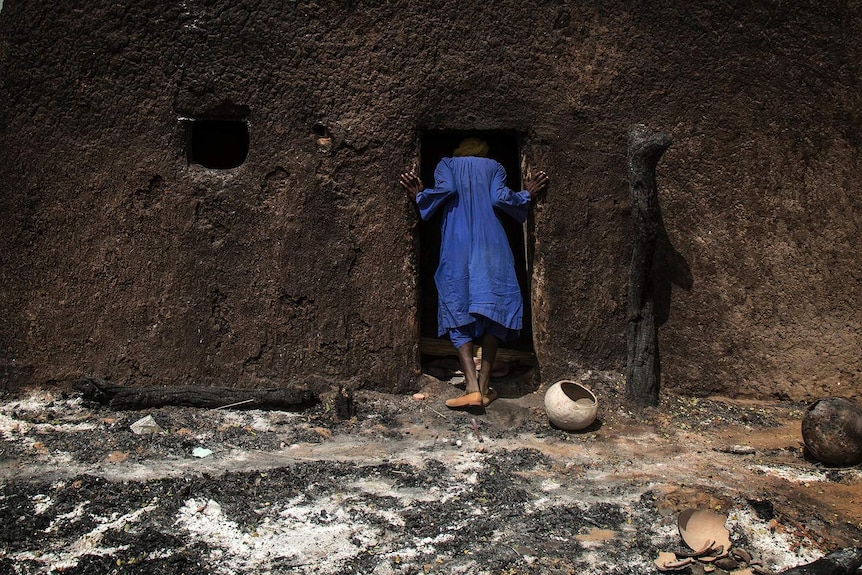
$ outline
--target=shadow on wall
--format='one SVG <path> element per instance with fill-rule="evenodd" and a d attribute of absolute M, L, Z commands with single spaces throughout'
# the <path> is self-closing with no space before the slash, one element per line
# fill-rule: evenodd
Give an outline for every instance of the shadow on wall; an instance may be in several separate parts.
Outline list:
<path fill-rule="evenodd" d="M 674 248 L 666 231 L 659 212 L 659 217 L 654 258 L 651 273 L 651 277 L 655 300 L 655 317 L 656 327 L 662 326 L 669 319 L 672 295 L 672 286 L 674 285 L 687 291 L 691 290 L 693 286 L 693 279 L 689 265 L 682 255 Z"/>
<path fill-rule="evenodd" d="M 661 382 L 662 369 L 661 362 L 661 347 L 658 343 L 658 329 L 669 320 L 672 297 L 672 289 L 674 285 L 687 291 L 691 290 L 693 286 L 693 277 L 688 263 L 680 253 L 673 246 L 665 228 L 659 205 L 655 249 L 650 275 L 651 287 L 653 297 L 656 345 L 655 350 L 655 372 L 656 382 Z"/>
<path fill-rule="evenodd" d="M 689 292 L 693 286 L 693 278 L 688 263 L 680 253 L 674 248 L 666 231 L 659 210 L 659 216 L 654 257 L 651 272 L 651 281 L 654 299 L 655 339 L 656 343 L 655 354 L 655 376 L 657 382 L 662 382 L 661 347 L 658 343 L 658 329 L 669 320 L 672 295 L 673 284 Z"/>
<path fill-rule="evenodd" d="M 664 226 L 659 208 L 656 232 L 655 249 L 650 274 L 649 288 L 652 298 L 653 324 L 649 329 L 653 332 L 652 336 L 654 343 L 654 378 L 657 392 L 662 380 L 661 351 L 658 335 L 659 328 L 669 320 L 672 297 L 672 290 L 674 285 L 687 291 L 691 290 L 693 286 L 693 277 L 688 263 L 680 253 L 673 246 Z"/>

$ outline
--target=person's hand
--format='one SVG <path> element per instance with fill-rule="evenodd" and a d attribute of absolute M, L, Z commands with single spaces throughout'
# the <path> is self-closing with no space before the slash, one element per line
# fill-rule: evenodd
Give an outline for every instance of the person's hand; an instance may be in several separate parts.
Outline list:
<path fill-rule="evenodd" d="M 402 173 L 400 177 L 400 184 L 414 200 L 420 191 L 421 192 L 424 188 L 424 187 L 419 177 L 412 173 Z"/>
<path fill-rule="evenodd" d="M 532 174 L 525 179 L 525 188 L 532 198 L 545 189 L 548 183 L 549 179 L 546 173 L 542 171 L 540 171 L 533 175 Z"/>

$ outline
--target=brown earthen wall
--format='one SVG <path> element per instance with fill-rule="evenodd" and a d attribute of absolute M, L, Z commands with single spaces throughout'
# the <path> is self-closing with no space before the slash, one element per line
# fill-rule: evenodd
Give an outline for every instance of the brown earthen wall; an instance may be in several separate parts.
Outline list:
<path fill-rule="evenodd" d="M 393 392 L 411 389 L 419 372 L 414 209 L 397 186 L 397 175 L 416 161 L 420 131 L 446 129 L 518 130 L 528 159 L 553 177 L 547 196 L 534 210 L 533 316 L 541 381 L 552 381 L 581 368 L 621 369 L 625 362 L 625 300 L 632 231 L 625 158 L 627 128 L 637 122 L 667 132 L 675 142 L 659 164 L 658 179 L 666 236 L 656 273 L 666 320 L 660 329 L 663 389 L 682 393 L 806 397 L 861 394 L 860 239 L 860 12 L 858 2 L 744 3 L 709 2 L 685 8 L 678 2 L 290 2 L 234 1 L 38 3 L 6 0 L 0 13 L 0 368 L 7 388 L 96 375 L 122 383 L 278 386 L 313 373 Z M 251 147 L 244 165 L 222 172 L 187 165 L 184 118 L 216 115 L 236 107 L 247 108 Z"/>

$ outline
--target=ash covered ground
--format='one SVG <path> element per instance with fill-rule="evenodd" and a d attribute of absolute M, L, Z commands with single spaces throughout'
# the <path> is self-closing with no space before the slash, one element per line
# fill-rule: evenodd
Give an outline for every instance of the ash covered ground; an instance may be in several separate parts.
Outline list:
<path fill-rule="evenodd" d="M 136 412 L 118 412 L 87 402 L 70 390 L 48 389 L 5 397 L 0 404 L 0 573 L 120 574 L 346 573 L 391 574 L 430 573 L 651 574 L 658 552 L 683 549 L 676 518 L 687 507 L 726 513 L 733 545 L 753 553 L 763 571 L 776 572 L 814 559 L 837 548 L 862 545 L 862 472 L 858 469 L 827 469 L 804 457 L 799 426 L 805 406 L 711 398 L 665 397 L 658 408 L 632 414 L 620 401 L 622 378 L 617 374 L 587 372 L 579 376 L 600 398 L 599 420 L 584 432 L 568 433 L 549 426 L 542 408 L 543 389 L 525 396 L 499 399 L 482 415 L 447 411 L 441 401 L 459 390 L 425 375 L 424 400 L 359 391 L 356 395 L 357 417 L 339 421 L 325 402 L 304 412 L 208 410 L 172 407 Z M 149 414 L 164 432 L 137 436 L 129 426 Z"/>

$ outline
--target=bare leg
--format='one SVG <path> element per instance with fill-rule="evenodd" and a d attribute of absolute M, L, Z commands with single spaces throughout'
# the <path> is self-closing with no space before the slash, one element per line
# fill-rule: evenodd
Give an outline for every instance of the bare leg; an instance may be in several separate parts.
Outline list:
<path fill-rule="evenodd" d="M 457 349 L 460 365 L 465 377 L 466 384 L 465 389 L 465 393 L 473 393 L 480 390 L 480 388 L 477 376 L 477 372 L 473 357 L 473 349 L 474 347 L 472 342 L 467 342 Z"/>
<path fill-rule="evenodd" d="M 450 399 L 445 402 L 446 406 L 450 408 L 481 407 L 485 402 L 483 395 L 479 393 L 479 384 L 475 364 L 473 358 L 473 344 L 470 342 L 462 345 L 457 350 L 461 367 L 465 377 L 466 382 L 465 389 L 465 394 L 459 397 Z"/>
<path fill-rule="evenodd" d="M 493 367 L 499 344 L 499 339 L 493 335 L 487 333 L 483 336 L 482 347 L 482 361 L 479 379 L 479 389 L 484 397 L 488 395 L 489 384 Z"/>

